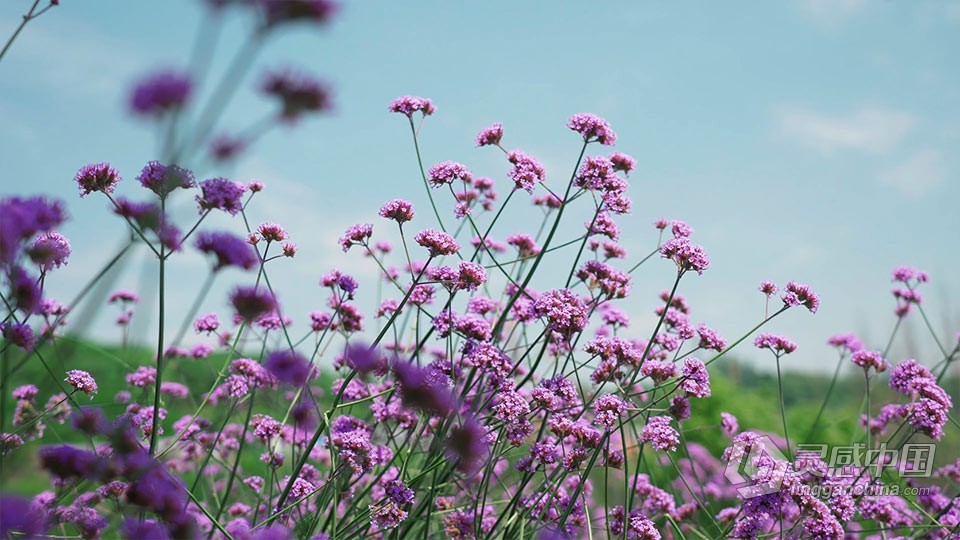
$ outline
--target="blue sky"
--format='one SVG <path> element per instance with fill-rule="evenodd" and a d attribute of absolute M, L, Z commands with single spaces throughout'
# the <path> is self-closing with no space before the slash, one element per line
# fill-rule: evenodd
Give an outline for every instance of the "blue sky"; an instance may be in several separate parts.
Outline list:
<path fill-rule="evenodd" d="M 925 294 L 935 328 L 947 340 L 960 328 L 957 217 L 960 122 L 960 73 L 952 56 L 960 44 L 960 7 L 950 2 L 888 2 L 799 0 L 792 2 L 692 3 L 631 2 L 459 3 L 352 2 L 344 6 L 333 25 L 320 31 L 299 28 L 272 38 L 227 110 L 222 130 L 242 129 L 271 110 L 253 90 L 264 67 L 301 67 L 329 81 L 335 91 L 336 113 L 270 132 L 233 168 L 203 170 L 201 174 L 261 179 L 269 186 L 253 210 L 253 221 L 275 220 L 286 226 L 301 249 L 294 264 L 279 264 L 273 272 L 286 308 L 303 329 L 306 312 L 324 302 L 316 279 L 333 266 L 349 270 L 370 283 L 376 269 L 356 253 L 341 254 L 335 240 L 347 225 L 365 220 L 387 230 L 375 211 L 387 198 L 408 197 L 419 207 L 418 227 L 432 226 L 404 118 L 386 113 L 386 104 L 401 93 L 431 97 L 439 108 L 422 131 L 426 164 L 452 158 L 497 181 L 505 194 L 507 165 L 498 151 L 473 148 L 474 134 L 493 121 L 504 122 L 506 147 L 522 149 L 543 161 L 551 187 L 562 189 L 579 151 L 577 137 L 562 126 L 571 114 L 587 110 L 608 118 L 619 137 L 616 149 L 638 158 L 640 168 L 630 175 L 635 211 L 620 222 L 631 259 L 644 255 L 657 243 L 651 222 L 661 216 L 689 221 L 713 262 L 704 276 L 685 278 L 680 290 L 693 304 L 693 316 L 735 339 L 762 315 L 763 301 L 755 287 L 762 280 L 809 282 L 824 298 L 819 314 L 789 313 L 769 328 L 793 337 L 801 346 L 788 363 L 802 370 L 832 366 L 835 357 L 823 343 L 833 333 L 853 331 L 880 348 L 893 324 L 889 271 L 900 263 L 918 266 L 933 275 Z M 86 162 L 111 161 L 129 181 L 120 191 L 136 197 L 133 178 L 145 162 L 156 157 L 156 134 L 151 125 L 128 117 L 125 100 L 131 81 L 157 67 L 184 65 L 204 17 L 199 1 L 138 3 L 104 0 L 65 3 L 29 25 L 0 66 L 0 161 L 5 167 L 2 194 L 43 193 L 67 200 L 73 220 L 63 229 L 75 247 L 71 263 L 50 281 L 52 295 L 67 298 L 119 244 L 125 232 L 100 199 L 78 199 L 72 176 Z M 623 307 L 633 314 L 636 336 L 648 337 L 656 295 L 671 284 L 672 264 L 653 260 L 635 276 L 633 296 Z M 178 261 L 172 275 L 174 305 L 187 305 L 198 287 L 205 261 L 189 253 Z M 246 19 L 229 16 L 209 79 L 215 79 L 243 38 Z M 936 362 L 919 325 L 909 324 L 892 360 L 911 354 Z M 143 254 L 120 275 L 118 284 L 133 288 L 150 279 Z M 21 0 L 0 6 L 0 34 L 8 35 L 29 3 Z M 530 222 L 519 204 L 496 233 L 501 238 Z M 204 307 L 223 311 L 227 282 L 246 279 L 231 273 Z M 112 340 L 111 313 L 105 310 L 91 326 L 96 335 Z M 762 366 L 772 362 L 746 346 L 740 355 Z M 575 237 L 582 216 L 575 213 L 562 239 Z M 177 211 L 185 220 L 194 214 L 185 198 Z M 210 227 L 240 227 L 225 218 L 211 222 Z M 145 331 L 150 323 L 144 311 L 138 328 Z"/>

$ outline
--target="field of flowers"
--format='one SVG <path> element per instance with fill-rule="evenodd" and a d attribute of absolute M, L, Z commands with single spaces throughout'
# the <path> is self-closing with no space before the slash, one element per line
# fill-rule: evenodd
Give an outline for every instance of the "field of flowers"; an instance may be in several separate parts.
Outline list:
<path fill-rule="evenodd" d="M 883 343 L 866 343 L 841 329 L 830 341 L 837 351 L 834 376 L 787 374 L 795 342 L 764 328 L 773 319 L 815 316 L 822 299 L 808 284 L 762 282 L 742 297 L 765 315 L 737 336 L 725 336 L 695 318 L 683 286 L 710 271 L 710 257 L 686 221 L 648 217 L 660 238 L 642 257 L 626 257 L 617 218 L 633 211 L 629 183 L 637 161 L 616 149 L 616 121 L 585 112 L 557 120 L 556 138 L 575 143 L 567 173 L 546 170 L 536 157 L 511 148 L 509 132 L 499 122 L 478 131 L 475 146 L 504 157 L 508 171 L 504 178 L 481 176 L 455 160 L 424 163 L 420 133 L 445 115 L 429 98 L 403 95 L 385 106 L 415 157 L 419 179 L 376 201 L 381 221 L 351 225 L 338 238 L 343 251 L 378 269 L 378 283 L 364 282 L 338 269 L 318 269 L 316 278 L 328 299 L 309 314 L 309 326 L 293 326 L 270 278 L 279 265 L 297 265 L 297 247 L 283 226 L 284 215 L 259 224 L 248 217 L 271 182 L 195 175 L 194 170 L 223 170 L 256 141 L 256 136 L 215 137 L 213 128 L 249 63 L 244 49 L 202 102 L 195 72 L 160 71 L 140 80 L 131 91 L 128 106 L 162 133 L 162 149 L 140 171 L 121 171 L 108 162 L 78 164 L 72 187 L 83 201 L 64 198 L 0 197 L 0 363 L 0 537 L 161 539 L 560 538 L 698 539 L 717 538 L 960 538 L 960 447 L 948 369 L 960 354 L 960 334 L 945 338 L 932 329 L 922 294 L 932 275 L 907 266 L 893 269 L 892 331 Z M 126 339 L 143 290 L 114 290 L 102 307 L 116 313 L 121 342 L 110 346 L 72 334 L 73 316 L 134 245 L 150 253 L 159 279 L 150 286 L 158 311 L 149 351 Z M 70 207 L 91 199 L 107 203 L 130 239 L 72 298 L 56 300 L 44 291 L 73 253 L 69 240 L 59 233 Z M 254 21 L 251 44 L 294 25 L 323 25 L 338 14 L 330 0 L 208 0 L 211 15 L 238 9 Z M 303 72 L 277 71 L 260 88 L 277 106 L 271 122 L 292 123 L 330 110 L 329 88 Z M 189 250 L 209 256 L 209 275 L 191 306 L 171 306 L 168 273 Z M 921 319 L 938 356 L 911 359 L 888 356 L 905 319 Z M 669 265 L 675 278 L 653 291 L 632 288 L 632 275 L 644 265 Z M 768 350 L 775 373 L 754 373 L 733 359 L 738 346 Z M 226 299 L 208 298 L 214 278 L 229 267 L 241 275 Z M 623 303 L 651 301 L 652 326 L 631 323 Z M 195 201 L 195 219 L 182 223 L 168 210 L 174 202 Z M 586 208 L 592 217 L 566 238 L 570 207 Z M 211 230 L 205 220 L 214 213 L 232 216 L 233 230 Z M 60 2 L 34 2 L 19 31 Z M 414 189 L 426 192 L 430 205 L 416 208 L 407 199 Z M 376 312 L 363 312 L 360 295 L 377 295 Z M 180 324 L 167 325 L 169 311 L 188 313 Z M 523 229 L 503 226 L 506 215 L 523 222 Z M 226 300 L 230 311 L 206 311 Z"/>

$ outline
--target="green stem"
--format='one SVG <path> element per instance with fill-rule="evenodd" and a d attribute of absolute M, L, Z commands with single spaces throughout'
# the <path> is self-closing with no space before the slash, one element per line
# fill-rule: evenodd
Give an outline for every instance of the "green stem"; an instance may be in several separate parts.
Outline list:
<path fill-rule="evenodd" d="M 786 442 L 786 451 L 789 459 L 792 461 L 792 453 L 785 414 L 784 397 L 780 365 L 780 355 L 777 355 L 776 360 L 777 369 L 778 389 L 780 405 L 780 409 L 783 427 L 784 435 Z"/>

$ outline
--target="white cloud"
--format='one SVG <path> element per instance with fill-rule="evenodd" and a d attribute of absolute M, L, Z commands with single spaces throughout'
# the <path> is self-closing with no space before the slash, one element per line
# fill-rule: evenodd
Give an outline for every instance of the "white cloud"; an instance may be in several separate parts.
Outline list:
<path fill-rule="evenodd" d="M 825 26 L 834 26 L 857 14 L 865 8 L 867 4 L 867 0 L 800 0 L 799 5 L 802 11 L 808 16 L 817 22 Z"/>
<path fill-rule="evenodd" d="M 880 177 L 881 183 L 898 189 L 908 196 L 913 197 L 920 197 L 932 191 L 942 183 L 945 175 L 941 157 L 938 151 L 928 149 L 916 152 L 911 157 L 901 164 L 882 173 Z"/>
<path fill-rule="evenodd" d="M 802 143 L 826 153 L 830 153 L 840 150 L 855 150 L 873 153 L 885 152 L 896 146 L 910 130 L 916 121 L 911 115 L 897 111 L 873 108 L 865 108 L 841 117 L 827 115 L 813 111 L 795 108 L 782 109 L 778 114 L 778 126 L 781 133 Z"/>

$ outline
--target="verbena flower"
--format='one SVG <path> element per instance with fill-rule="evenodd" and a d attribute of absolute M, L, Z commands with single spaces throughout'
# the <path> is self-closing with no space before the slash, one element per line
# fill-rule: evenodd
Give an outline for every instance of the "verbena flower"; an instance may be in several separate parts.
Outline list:
<path fill-rule="evenodd" d="M 535 301 L 533 306 L 537 316 L 547 319 L 547 328 L 567 337 L 583 330 L 588 322 L 588 317 L 586 307 L 581 299 L 571 289 L 555 289 L 540 295 Z"/>
<path fill-rule="evenodd" d="M 635 169 L 637 163 L 635 159 L 628 155 L 618 152 L 614 152 L 607 156 L 613 166 L 614 170 L 622 172 L 626 174 Z"/>
<path fill-rule="evenodd" d="M 27 352 L 32 351 L 36 345 L 36 339 L 30 326 L 26 323 L 8 321 L 0 324 L 0 332 L 5 340 L 17 347 Z"/>
<path fill-rule="evenodd" d="M 461 248 L 454 238 L 449 234 L 431 229 L 425 229 L 417 234 L 414 239 L 419 245 L 425 248 L 429 251 L 431 257 L 437 257 L 456 254 Z"/>
<path fill-rule="evenodd" d="M 379 210 L 379 215 L 384 218 L 393 220 L 400 224 L 413 220 L 414 214 L 413 205 L 409 202 L 402 199 L 395 199 L 385 203 Z"/>
<path fill-rule="evenodd" d="M 214 256 L 215 262 L 214 270 L 219 270 L 229 267 L 234 267 L 246 270 L 252 269 L 260 263 L 260 259 L 254 249 L 242 238 L 227 232 L 208 232 L 204 231 L 197 234 L 195 245 L 200 252 Z"/>
<path fill-rule="evenodd" d="M 345 253 L 354 245 L 363 245 L 372 236 L 373 228 L 372 224 L 355 224 L 357 225 L 350 226 L 339 240 L 339 243 Z"/>
<path fill-rule="evenodd" d="M 75 176 L 75 181 L 78 185 L 82 197 L 94 192 L 101 192 L 107 194 L 111 194 L 121 179 L 119 173 L 108 163 L 96 163 L 86 165 L 79 170 Z"/>
<path fill-rule="evenodd" d="M 278 380 L 289 385 L 297 387 L 301 386 L 307 381 L 311 374 L 311 366 L 307 359 L 302 355 L 295 351 L 287 350 L 282 350 L 270 354 L 264 363 L 264 367 Z"/>
<path fill-rule="evenodd" d="M 331 110 L 332 104 L 329 90 L 325 84 L 306 74 L 288 70 L 267 74 L 261 89 L 267 95 L 275 98 L 280 101 L 281 108 L 280 117 L 287 121 L 294 121 L 306 113 L 317 113 Z"/>
<path fill-rule="evenodd" d="M 871 351 L 860 349 L 861 350 L 854 351 L 851 356 L 851 361 L 855 364 L 863 368 L 866 373 L 872 368 L 877 373 L 881 373 L 887 369 L 887 363 L 882 357 L 880 351 Z"/>
<path fill-rule="evenodd" d="M 492 145 L 499 145 L 503 135 L 503 127 L 501 123 L 495 123 L 480 131 L 476 137 L 476 146 L 480 147 Z"/>
<path fill-rule="evenodd" d="M 192 172 L 187 169 L 174 165 L 164 165 L 157 161 L 150 161 L 142 170 L 136 179 L 140 181 L 141 186 L 153 192 L 159 196 L 164 197 L 174 190 L 178 188 L 188 189 L 196 186 L 195 178 Z"/>
<path fill-rule="evenodd" d="M 661 246 L 660 251 L 661 256 L 674 261 L 680 272 L 685 272 L 689 270 L 693 270 L 702 275 L 703 271 L 709 267 L 709 259 L 706 253 L 701 246 L 694 244 L 686 237 L 682 236 L 678 236 L 668 241 Z"/>
<path fill-rule="evenodd" d="M 650 444 L 655 450 L 675 452 L 680 441 L 678 432 L 671 425 L 671 418 L 668 416 L 653 416 L 648 419 L 647 423 L 642 430 L 640 436 L 640 440 Z"/>
<path fill-rule="evenodd" d="M 70 243 L 68 239 L 62 235 L 54 231 L 50 231 L 42 234 L 35 239 L 33 243 L 27 251 L 28 255 L 33 262 L 39 266 L 42 272 L 48 272 L 67 264 L 67 260 L 72 252 Z"/>
<path fill-rule="evenodd" d="M 802 305 L 808 309 L 811 313 L 815 313 L 819 307 L 820 303 L 820 298 L 808 285 L 800 284 L 791 281 L 785 286 L 785 291 L 781 298 L 786 306 L 792 307 L 793 306 Z"/>
<path fill-rule="evenodd" d="M 213 178 L 200 183 L 201 193 L 196 199 L 201 211 L 217 209 L 235 215 L 242 210 L 242 197 L 247 188 L 243 183 L 233 182 L 224 178 Z"/>
<path fill-rule="evenodd" d="M 513 164 L 513 168 L 507 174 L 510 179 L 514 181 L 515 189 L 522 189 L 532 194 L 535 183 L 545 182 L 545 170 L 541 164 L 534 158 L 516 150 L 509 153 L 507 156 L 508 161 Z"/>
<path fill-rule="evenodd" d="M 754 339 L 754 344 L 757 348 L 764 349 L 768 349 L 778 356 L 782 354 L 788 354 L 794 352 L 798 345 L 785 336 L 766 333 L 761 333 Z"/>
<path fill-rule="evenodd" d="M 393 367 L 393 371 L 403 404 L 437 414 L 447 414 L 454 405 L 454 400 L 449 388 L 449 378 L 433 366 L 422 368 L 407 362 L 396 362 Z"/>
<path fill-rule="evenodd" d="M 616 141 L 616 135 L 610 127 L 607 121 L 593 114 L 587 113 L 579 113 L 570 117 L 567 123 L 568 128 L 580 134 L 585 142 L 598 142 L 603 145 L 613 145 Z"/>
<path fill-rule="evenodd" d="M 135 85 L 130 95 L 129 102 L 130 109 L 133 113 L 144 116 L 157 116 L 181 107 L 188 101 L 192 94 L 193 84 L 189 76 L 181 72 L 172 70 L 162 70 L 146 76 L 139 80 Z"/>
<path fill-rule="evenodd" d="M 430 99 L 413 96 L 401 96 L 396 99 L 390 104 L 388 108 L 390 112 L 400 113 L 410 117 L 417 111 L 421 112 L 423 116 L 428 116 L 433 114 L 436 109 Z"/>
<path fill-rule="evenodd" d="M 275 310 L 277 305 L 272 294 L 267 289 L 253 286 L 242 286 L 237 288 L 230 294 L 230 300 L 237 313 L 244 321 L 248 322 L 252 321 L 262 314 Z"/>
<path fill-rule="evenodd" d="M 472 179 L 472 175 L 468 169 L 462 164 L 451 161 L 444 161 L 431 166 L 427 172 L 428 178 L 428 182 L 434 187 L 440 187 L 447 184 L 451 184 L 457 180 L 469 183 Z"/>
<path fill-rule="evenodd" d="M 80 370 L 71 370 L 67 372 L 67 377 L 65 381 L 79 391 L 83 392 L 92 398 L 97 393 L 98 389 L 97 383 L 94 379 L 88 372 Z"/>

